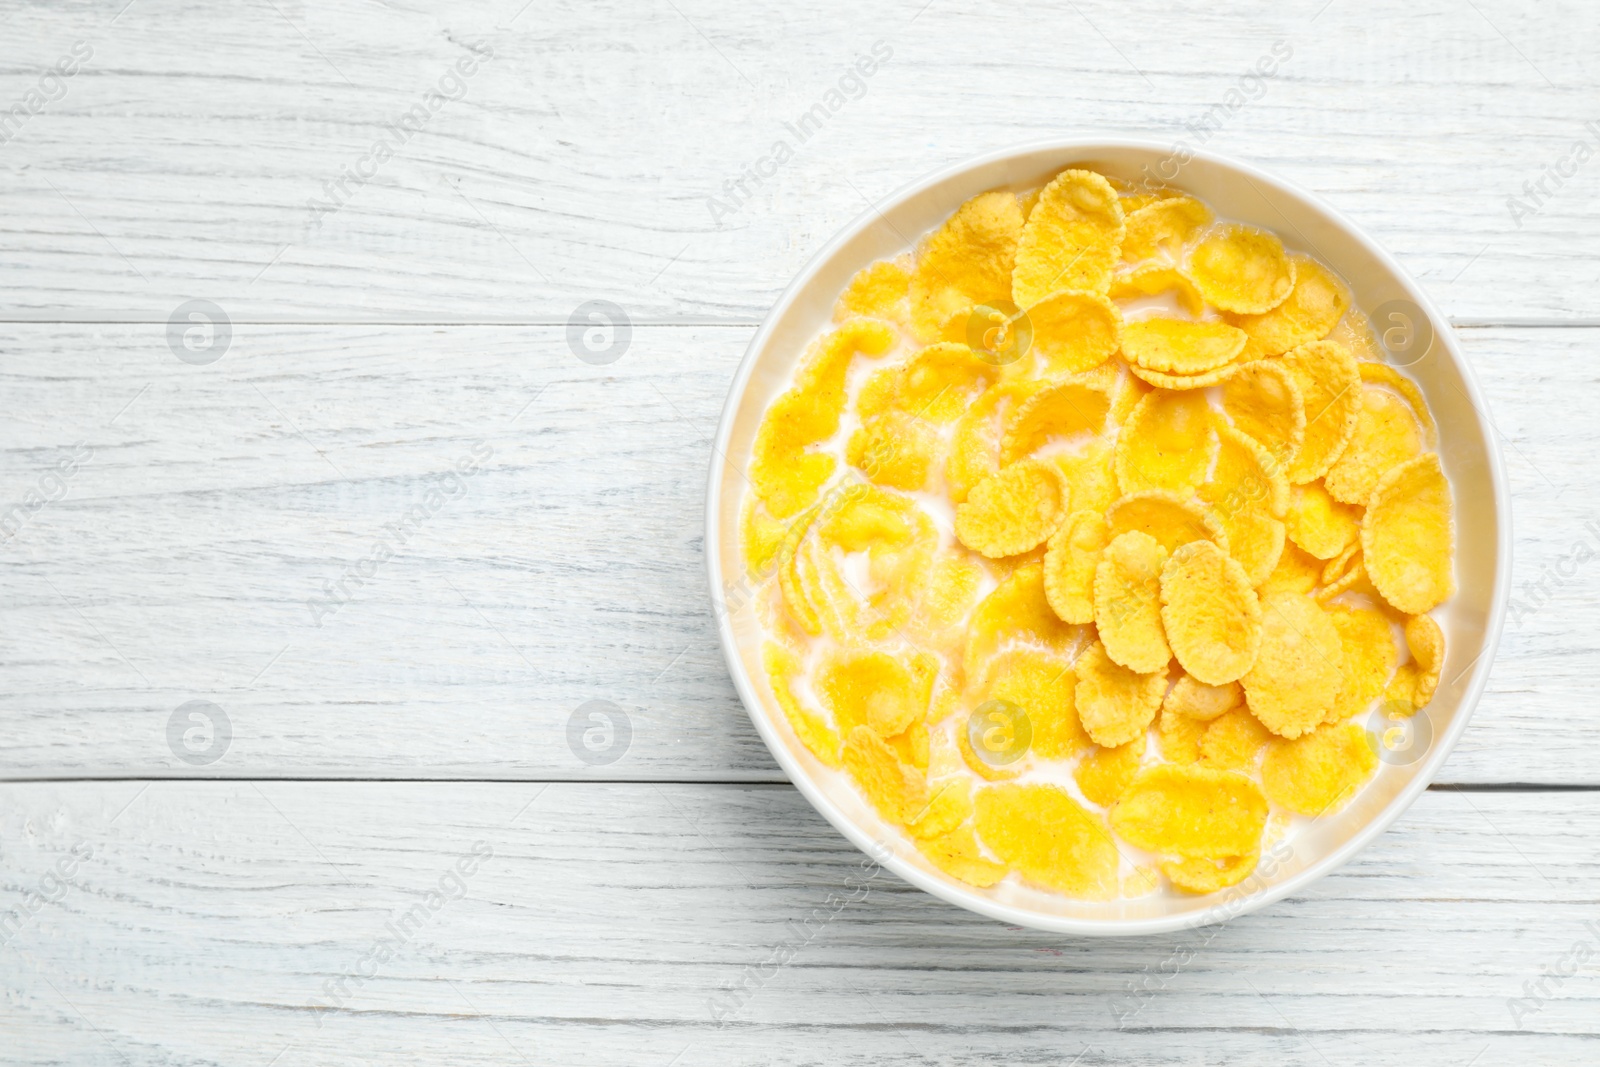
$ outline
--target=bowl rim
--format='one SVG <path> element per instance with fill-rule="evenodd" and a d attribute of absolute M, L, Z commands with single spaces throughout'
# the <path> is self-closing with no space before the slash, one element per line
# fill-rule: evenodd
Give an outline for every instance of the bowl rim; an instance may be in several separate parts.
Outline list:
<path fill-rule="evenodd" d="M 1307 203 L 1345 231 L 1378 260 L 1433 323 L 1435 336 L 1460 374 L 1485 443 L 1497 525 L 1496 574 L 1481 652 L 1470 668 L 1473 674 L 1447 729 L 1436 740 L 1421 769 L 1374 817 L 1336 848 L 1279 883 L 1244 894 L 1223 892 L 1218 903 L 1200 910 L 1165 916 L 1107 920 L 1043 914 L 976 894 L 946 876 L 933 874 L 902 860 L 873 835 L 838 809 L 791 753 L 764 707 L 739 655 L 729 612 L 721 609 L 716 592 L 725 585 L 721 565 L 721 474 L 734 424 L 756 364 L 776 325 L 821 269 L 851 240 L 890 210 L 927 189 L 977 168 L 1044 151 L 1091 156 L 1099 151 L 1128 149 L 1177 155 L 1174 146 L 1149 139 L 1087 136 L 1031 140 L 967 157 L 905 184 L 855 217 L 809 258 L 771 307 L 746 348 L 725 399 L 710 459 L 703 539 L 710 601 L 724 660 L 748 716 L 791 783 L 823 817 L 851 843 L 910 884 L 942 900 L 999 921 L 1048 932 L 1085 936 L 1141 936 L 1187 930 L 1230 920 L 1296 893 L 1343 866 L 1405 813 L 1432 782 L 1464 732 L 1481 698 L 1499 645 L 1510 592 L 1512 537 L 1510 502 L 1502 454 L 1475 372 L 1459 350 L 1452 326 L 1405 268 L 1354 222 L 1313 193 L 1235 157 L 1185 147 L 1185 162 L 1196 159 L 1237 171 L 1252 180 Z"/>

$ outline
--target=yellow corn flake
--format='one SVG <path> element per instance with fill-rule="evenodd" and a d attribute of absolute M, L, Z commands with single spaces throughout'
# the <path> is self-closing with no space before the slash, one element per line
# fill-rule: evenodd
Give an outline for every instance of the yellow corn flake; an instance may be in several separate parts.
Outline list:
<path fill-rule="evenodd" d="M 1388 688 L 1387 697 L 1390 717 L 1406 717 L 1427 706 L 1435 695 L 1441 675 L 1445 651 L 1445 640 L 1442 630 L 1430 615 L 1411 616 L 1406 622 L 1404 629 L 1411 660 L 1399 668 Z"/>
<path fill-rule="evenodd" d="M 1199 744 L 1207 729 L 1207 724 L 1163 707 L 1158 722 L 1158 739 L 1163 758 L 1171 763 L 1188 764 L 1198 761 L 1200 757 Z"/>
<path fill-rule="evenodd" d="M 1358 365 L 1361 378 L 1364 383 L 1386 386 L 1394 390 L 1405 399 L 1423 432 L 1424 448 L 1433 449 L 1437 428 L 1431 412 L 1420 390 L 1415 383 L 1385 363 L 1363 360 Z"/>
<path fill-rule="evenodd" d="M 1178 319 L 1154 317 L 1127 323 L 1122 329 L 1121 350 L 1130 362 L 1148 370 L 1171 374 L 1193 375 L 1211 371 L 1231 363 L 1243 349 L 1246 337 L 1244 332 L 1224 323 L 1213 321 L 1194 322 Z"/>
<path fill-rule="evenodd" d="M 1063 658 L 1031 649 L 1014 649 L 998 655 L 983 671 L 982 701 L 1001 700 L 1019 707 L 1028 718 L 1031 735 L 1029 751 L 1042 759 L 1068 759 L 1090 744 L 1077 718 L 1074 695 L 1076 680 L 1070 664 Z"/>
<path fill-rule="evenodd" d="M 1125 227 L 1122 208 L 1114 189 L 1104 177 L 1091 171 L 1071 169 L 1062 172 L 1042 189 L 1036 206 L 1028 218 L 1016 251 L 1011 297 L 1018 307 L 1030 307 L 1052 293 L 1064 289 L 1106 292 L 1120 253 Z"/>
<path fill-rule="evenodd" d="M 1327 724 L 1341 722 L 1367 710 L 1375 699 L 1384 693 L 1398 662 L 1398 655 L 1389 621 L 1377 610 L 1344 604 L 1331 604 L 1324 608 L 1340 636 L 1344 657 L 1344 671 L 1340 695 L 1324 720 Z"/>
<path fill-rule="evenodd" d="M 1178 889 L 1194 894 L 1208 894 L 1239 884 L 1255 869 L 1259 861 L 1259 850 L 1245 855 L 1220 859 L 1196 858 L 1162 861 L 1160 869 Z"/>
<path fill-rule="evenodd" d="M 1032 332 L 1032 350 L 1041 375 L 1081 374 L 1102 364 L 1118 349 L 1122 320 L 1120 310 L 1098 291 L 1061 290 L 1051 294 L 1025 310 Z"/>
<path fill-rule="evenodd" d="M 1114 452 L 1110 443 L 1094 443 L 1079 453 L 1059 454 L 1051 457 L 1061 470 L 1069 488 L 1070 505 L 1074 511 L 1089 510 L 1104 514 L 1119 496 L 1114 469 Z"/>
<path fill-rule="evenodd" d="M 1308 593 L 1317 587 L 1317 578 L 1322 572 L 1322 561 L 1295 544 L 1285 544 L 1277 564 L 1264 582 L 1255 589 L 1262 598 L 1274 593 Z"/>
<path fill-rule="evenodd" d="M 1454 537 L 1450 489 L 1436 453 L 1427 453 L 1390 471 L 1375 486 L 1361 526 L 1361 542 L 1366 573 L 1377 590 L 1390 605 L 1408 615 L 1423 615 L 1454 594 L 1456 588 L 1453 570 Z"/>
<path fill-rule="evenodd" d="M 1237 224 L 1222 224 L 1213 228 L 1189 254 L 1187 266 L 1188 275 L 1208 302 L 1223 311 L 1248 314 L 1264 313 L 1283 303 L 1294 287 L 1296 266 L 1274 234 Z"/>
<path fill-rule="evenodd" d="M 868 316 L 904 324 L 908 319 L 907 295 L 911 274 L 911 259 L 909 255 L 890 260 L 878 261 L 861 270 L 854 276 L 835 305 L 834 321 L 843 321 L 853 316 Z"/>
<path fill-rule="evenodd" d="M 1119 853 L 1100 817 L 1092 814 L 1077 803 L 1064 789 L 1050 785 L 1002 784 L 981 789 L 976 798 L 975 828 L 984 844 L 1031 883 L 1084 899 L 1111 899 L 1118 891 Z"/>
<path fill-rule="evenodd" d="M 762 575 L 779 557 L 789 536 L 791 523 L 779 521 L 771 516 L 757 497 L 751 495 L 746 498 L 741 510 L 740 529 L 740 542 L 747 573 L 751 575 Z"/>
<path fill-rule="evenodd" d="M 1345 449 L 1354 432 L 1361 404 L 1360 380 L 1356 362 L 1348 349 L 1332 341 L 1314 341 L 1291 350 L 1280 358 L 1300 389 L 1304 404 L 1306 426 L 1304 440 L 1289 468 L 1288 479 L 1295 484 L 1302 484 L 1322 477 Z"/>
<path fill-rule="evenodd" d="M 970 780 L 964 777 L 949 779 L 929 787 L 930 799 L 921 811 L 912 813 L 907 823 L 907 828 L 914 838 L 926 839 L 942 837 L 968 821 L 974 811 Z"/>
<path fill-rule="evenodd" d="M 1239 371 L 1240 364 L 1230 364 L 1196 374 L 1172 374 L 1152 370 L 1130 362 L 1128 367 L 1133 376 L 1158 389 L 1176 392 L 1184 392 L 1206 388 L 1224 382 Z"/>
<path fill-rule="evenodd" d="M 1273 739 L 1262 762 L 1261 777 L 1264 791 L 1273 804 L 1298 814 L 1315 817 L 1341 809 L 1371 776 L 1377 765 L 1376 748 L 1367 732 L 1353 723 L 1326 726 L 1293 740 Z"/>
<path fill-rule="evenodd" d="M 857 725 L 867 725 L 883 738 L 894 737 L 926 714 L 931 694 L 932 673 L 924 669 L 917 670 L 893 656 L 880 651 L 838 650 L 825 656 L 817 671 L 816 688 L 818 696 L 831 713 L 841 735 L 848 736 Z"/>
<path fill-rule="evenodd" d="M 1198 318 L 1205 312 L 1204 299 L 1188 278 L 1172 267 L 1153 265 L 1147 265 L 1114 275 L 1108 294 L 1112 300 L 1130 300 L 1171 291 L 1175 293 L 1180 306 L 1193 317 Z"/>
<path fill-rule="evenodd" d="M 1074 779 L 1086 798 L 1095 804 L 1108 808 L 1117 802 L 1138 774 L 1146 748 L 1145 738 L 1141 736 L 1123 745 L 1111 748 L 1098 747 L 1082 759 L 1074 770 Z"/>
<path fill-rule="evenodd" d="M 1174 857 L 1219 859 L 1250 854 L 1257 851 L 1268 815 L 1267 801 L 1254 781 L 1242 774 L 1209 769 L 1200 765 L 1158 764 L 1144 769 L 1110 812 L 1112 829 L 1135 846 Z"/>
<path fill-rule="evenodd" d="M 1202 393 L 1158 390 L 1141 399 L 1123 427 L 1116 444 L 1115 460 L 1118 482 L 1124 493 L 1161 488 L 1187 495 L 1205 480 L 1217 447 L 1210 409 Z"/>
<path fill-rule="evenodd" d="M 1163 630 L 1160 600 L 1162 568 L 1169 554 L 1153 537 L 1137 530 L 1118 535 L 1107 545 L 1097 565 L 1094 587 L 1095 620 L 1103 647 L 1113 662 L 1144 675 L 1164 670 L 1172 655 Z"/>
<path fill-rule="evenodd" d="M 1018 568 L 981 602 L 969 622 L 967 644 L 964 656 L 964 673 L 970 677 L 1007 641 L 1026 643 L 1064 654 L 1076 643 L 1076 629 L 1061 620 L 1051 608 L 1045 594 L 1042 563 L 1031 563 Z"/>
<path fill-rule="evenodd" d="M 980 888 L 986 888 L 997 883 L 1009 873 L 1009 867 L 989 859 L 982 854 L 974 830 L 969 826 L 963 826 L 939 837 L 916 841 L 917 846 L 924 856 L 938 869 L 962 881 Z"/>
<path fill-rule="evenodd" d="M 956 504 L 963 502 L 971 489 L 1000 468 L 1001 419 L 1010 412 L 1013 405 L 1021 403 L 1044 387 L 1043 383 L 1028 381 L 999 382 L 975 401 L 970 409 L 957 421 L 944 474 L 951 499 Z"/>
<path fill-rule="evenodd" d="M 1014 406 L 1005 421 L 1006 425 L 1002 438 L 1001 465 L 1007 466 L 1031 454 L 1052 441 L 1099 434 L 1104 428 L 1111 401 L 1109 391 L 1078 380 L 1068 380 L 1039 389 Z"/>
<path fill-rule="evenodd" d="M 1256 660 L 1262 637 L 1262 614 L 1258 598 L 1242 566 L 1209 541 L 1195 541 L 1178 548 L 1160 571 L 1161 617 L 1172 653 L 1188 674 L 1198 682 L 1219 686 L 1239 680 Z"/>
<path fill-rule="evenodd" d="M 1334 499 L 1364 507 L 1383 474 L 1423 453 L 1422 432 L 1407 404 L 1398 397 L 1381 389 L 1369 387 L 1362 390 L 1360 407 L 1349 444 L 1327 473 L 1325 483 L 1328 492 Z"/>
<path fill-rule="evenodd" d="M 927 808 L 928 794 L 926 780 L 921 772 L 900 762 L 893 748 L 871 729 L 865 725 L 857 726 L 846 735 L 843 751 L 843 765 L 884 820 L 895 825 L 901 825 Z"/>
<path fill-rule="evenodd" d="M 1301 594 L 1276 593 L 1262 599 L 1262 632 L 1259 652 L 1250 670 L 1241 679 L 1248 707 L 1272 732 L 1287 738 L 1297 737 L 1321 723 L 1336 701 L 1342 682 L 1344 659 L 1340 634 L 1326 613 L 1314 600 Z"/>
<path fill-rule="evenodd" d="M 1152 387 L 1134 375 L 1121 375 L 1114 391 L 1111 419 L 1119 428 L 1127 422 L 1137 404 L 1152 391 Z"/>
<path fill-rule="evenodd" d="M 1008 299 L 1011 295 L 1011 277 L 1023 228 L 1023 217 L 1014 194 L 994 190 L 968 200 L 942 226 L 921 243 L 908 288 L 912 327 L 923 342 L 937 341 L 947 320 L 967 307 Z"/>
<path fill-rule="evenodd" d="M 814 501 L 820 489 L 837 468 L 833 457 L 807 449 L 836 433 L 846 402 L 845 383 L 849 366 L 858 351 L 874 358 L 885 353 L 894 342 L 893 330 L 883 322 L 860 318 L 852 319 L 814 345 L 805 357 L 795 386 L 778 398 L 770 407 L 757 432 L 748 473 L 755 491 L 775 518 L 784 519 L 797 514 Z"/>
<path fill-rule="evenodd" d="M 1110 539 L 1105 519 L 1094 510 L 1077 511 L 1063 522 L 1050 539 L 1044 565 L 1044 578 L 1048 602 L 1057 615 L 1067 623 L 1084 624 L 1094 621 L 1094 584 L 1096 569 Z"/>
<path fill-rule="evenodd" d="M 1362 560 L 1359 553 L 1350 560 L 1348 567 L 1339 576 L 1316 593 L 1315 597 L 1320 603 L 1327 604 L 1335 598 L 1347 592 L 1355 592 L 1367 595 L 1374 600 L 1382 599 L 1371 586 Z"/>
<path fill-rule="evenodd" d="M 911 491 L 926 489 L 937 461 L 940 442 L 936 429 L 895 409 L 866 421 L 851 435 L 846 448 L 846 460 L 875 484 Z"/>
<path fill-rule="evenodd" d="M 1149 534 L 1170 553 L 1182 545 L 1197 540 L 1208 539 L 1227 551 L 1228 542 L 1225 534 L 1214 518 L 1195 502 L 1167 490 L 1144 490 L 1121 497 L 1107 510 L 1106 519 L 1110 538 L 1134 530 Z"/>
<path fill-rule="evenodd" d="M 1273 735 L 1247 708 L 1237 707 L 1228 711 L 1210 723 L 1200 743 L 1201 758 L 1204 765 L 1217 770 L 1252 771 L 1259 753 Z"/>
<path fill-rule="evenodd" d="M 973 402 L 993 385 L 998 378 L 998 371 L 965 344 L 943 342 L 927 346 L 900 369 L 895 402 L 908 414 L 937 423 L 947 423 L 956 419 L 970 408 Z"/>
<path fill-rule="evenodd" d="M 902 733 L 887 739 L 901 763 L 925 773 L 929 764 L 931 746 L 930 733 L 925 722 L 915 721 Z"/>
<path fill-rule="evenodd" d="M 797 737 L 818 759 L 831 768 L 840 767 L 840 736 L 821 716 L 805 708 L 793 690 L 793 682 L 802 670 L 803 666 L 798 655 L 776 642 L 765 642 L 762 650 L 763 664 L 775 696 Z"/>
<path fill-rule="evenodd" d="M 1126 232 L 1122 246 L 1122 258 L 1132 261 L 1147 259 L 1163 253 L 1175 257 L 1180 254 L 1183 246 L 1212 221 L 1212 213 L 1202 202 L 1186 196 L 1173 196 L 1136 209 L 1126 217 Z"/>
<path fill-rule="evenodd" d="M 964 502 L 957 506 L 955 528 L 958 539 L 967 547 L 991 558 L 1015 555 L 1044 543 L 1061 523 L 1067 507 L 1065 483 L 1058 469 L 1052 464 L 1031 460 L 1012 464 L 977 485 Z"/>
<path fill-rule="evenodd" d="M 1163 701 L 1163 712 L 1169 711 L 1203 722 L 1213 721 L 1226 712 L 1241 705 L 1243 701 L 1242 689 L 1236 681 L 1214 686 L 1200 682 L 1191 676 L 1185 674 L 1179 677 Z"/>
<path fill-rule="evenodd" d="M 1226 545 L 1252 585 L 1259 585 L 1271 574 L 1283 551 L 1285 528 L 1281 518 L 1287 511 L 1290 491 L 1283 466 L 1255 440 L 1217 418 L 1215 427 L 1218 438 L 1218 456 L 1209 480 L 1199 488 L 1200 497 L 1212 505 L 1211 518 L 1227 533 Z"/>
<path fill-rule="evenodd" d="M 1322 485 L 1313 483 L 1294 486 L 1286 522 L 1287 537 L 1310 555 L 1320 559 L 1332 559 L 1347 547 L 1358 542 L 1360 516 L 1354 509 L 1336 502 Z"/>
<path fill-rule="evenodd" d="M 1302 344 L 1326 338 L 1343 316 L 1352 301 L 1348 287 L 1325 267 L 1310 256 L 1297 254 L 1290 257 L 1294 265 L 1294 286 L 1288 297 L 1276 307 L 1262 314 L 1228 316 L 1228 320 L 1249 334 L 1258 352 L 1264 356 L 1276 356 Z"/>
<path fill-rule="evenodd" d="M 910 499 L 874 486 L 858 485 L 839 491 L 817 517 L 795 557 L 794 575 L 804 596 L 821 621 L 821 629 L 841 640 L 880 640 L 897 631 L 908 620 L 915 592 L 925 581 L 937 535 L 930 519 Z M 847 579 L 840 561 L 856 553 L 865 553 L 867 566 L 866 584 Z"/>
<path fill-rule="evenodd" d="M 955 625 L 964 619 L 972 607 L 982 582 L 983 574 L 981 566 L 970 559 L 954 553 L 946 553 L 935 559 L 927 587 L 922 593 L 917 619 L 928 632 L 936 632 Z"/>
<path fill-rule="evenodd" d="M 1081 654 L 1075 665 L 1077 680 L 1075 694 L 1077 710 L 1081 724 L 1095 742 L 1106 747 L 1115 747 L 1142 737 L 1154 718 L 1167 688 L 1166 668 L 1144 674 L 1132 671 L 1114 662 L 1100 642 L 1096 642 Z"/>
<path fill-rule="evenodd" d="M 1337 555 L 1321 566 L 1319 582 L 1324 585 L 1330 585 L 1335 583 L 1359 564 L 1361 550 L 1359 539 L 1348 545 Z"/>
<path fill-rule="evenodd" d="M 1239 368 L 1222 386 L 1222 408 L 1234 426 L 1263 446 L 1276 463 L 1286 469 L 1304 442 L 1306 418 L 1304 399 L 1293 375 L 1278 360 L 1260 360 Z"/>

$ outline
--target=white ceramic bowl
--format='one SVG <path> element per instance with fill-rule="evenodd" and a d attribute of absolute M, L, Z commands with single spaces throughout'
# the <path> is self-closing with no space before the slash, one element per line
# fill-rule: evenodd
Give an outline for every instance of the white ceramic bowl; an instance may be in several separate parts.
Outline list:
<path fill-rule="evenodd" d="M 707 497 L 705 550 L 720 639 L 732 678 L 756 727 L 784 771 L 815 808 L 845 836 L 905 880 L 942 899 L 1005 922 L 1073 935 L 1142 935 L 1220 922 L 1297 892 L 1345 862 L 1402 814 L 1433 778 L 1460 736 L 1486 682 L 1504 615 L 1510 580 L 1510 515 L 1502 462 L 1480 391 L 1445 320 L 1399 264 L 1350 222 L 1312 195 L 1239 161 L 1197 152 L 1184 161 L 1160 143 L 1126 140 L 1072 140 L 1020 146 L 972 159 L 914 182 L 856 219 L 812 258 L 779 299 L 752 340 L 731 386 L 716 438 Z M 1377 775 L 1348 807 L 1292 836 L 1245 883 L 1222 893 L 1196 897 L 1172 892 L 1114 902 L 1075 901 L 1007 884 L 981 890 L 951 878 L 930 865 L 900 832 L 882 823 L 842 773 L 825 768 L 792 733 L 760 666 L 761 631 L 749 601 L 738 545 L 738 515 L 754 433 L 766 406 L 784 388 L 804 347 L 828 325 L 836 298 L 856 271 L 874 260 L 899 254 L 969 198 L 985 190 L 1036 188 L 1066 166 L 1084 166 L 1134 182 L 1147 174 L 1202 198 L 1221 216 L 1272 230 L 1293 250 L 1311 251 L 1349 281 L 1358 307 L 1370 314 L 1386 305 L 1416 319 L 1412 327 L 1434 333 L 1427 351 L 1394 333 L 1404 372 L 1417 381 L 1439 424 L 1439 452 L 1455 494 L 1458 594 L 1437 616 L 1447 635 L 1447 655 L 1437 696 L 1415 721 L 1417 747 L 1408 757 L 1386 752 Z M 1374 318 L 1376 328 L 1405 327 L 1401 319 Z"/>

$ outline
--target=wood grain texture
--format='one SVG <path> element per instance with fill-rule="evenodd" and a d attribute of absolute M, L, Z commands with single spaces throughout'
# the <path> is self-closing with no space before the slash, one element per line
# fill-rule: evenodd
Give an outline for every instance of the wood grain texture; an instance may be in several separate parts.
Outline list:
<path fill-rule="evenodd" d="M 1600 951 L 1600 901 L 1595 894 L 1600 794 L 1425 794 L 1410 814 L 1347 867 L 1299 896 L 1217 928 L 1146 939 L 1081 941 L 1010 928 L 948 906 L 871 866 L 788 787 L 614 784 L 107 783 L 0 787 L 3 906 L 15 909 L 75 844 L 85 859 L 0 951 L 7 1063 L 258 1064 L 445 1062 L 456 1064 L 947 1063 L 1340 1064 L 1592 1063 L 1600 1034 L 1600 973 L 1592 960 L 1516 1019 L 1506 1004 L 1583 942 Z M 431 908 L 425 896 L 474 849 L 478 857 Z M 392 959 L 368 958 L 382 939 L 393 944 Z M 1150 992 L 1124 1001 L 1130 982 Z"/>
<path fill-rule="evenodd" d="M 1394 252 L 1457 322 L 1600 320 L 1595 248 L 1600 165 L 1591 161 L 1536 202 L 1523 188 L 1569 157 L 1575 140 L 1597 142 L 1592 11 L 1580 0 L 1526 7 L 1507 0 L 1283 4 L 1084 0 L 1061 9 L 907 0 L 886 5 L 757 3 L 476 0 L 447 6 L 360 0 L 239 4 L 221 18 L 208 6 L 156 0 L 93 0 L 66 10 L 12 0 L 0 6 L 7 30 L 0 103 L 23 100 L 44 70 L 80 39 L 94 50 L 80 72 L 0 149 L 8 208 L 0 220 L 5 318 L 163 321 L 183 299 L 209 297 L 240 321 L 564 321 L 581 301 L 610 298 L 640 321 L 757 321 L 791 276 L 841 226 L 897 187 L 962 158 L 1020 141 L 1078 134 L 1137 136 L 1238 154 L 1322 195 Z M 480 42 L 496 53 L 361 185 L 347 184 L 337 214 L 312 210 L 381 137 Z M 881 39 L 893 57 L 807 139 L 789 131 Z M 794 157 L 753 184 L 736 212 L 711 210 L 782 139 Z M 1281 40 L 1293 55 L 1260 87 L 1242 80 Z M 1507 201 L 1516 194 L 1535 210 L 1515 219 Z"/>
<path fill-rule="evenodd" d="M 11 507 L 82 442 L 92 453 L 68 479 L 64 497 L 39 509 L 0 550 L 0 725 L 8 740 L 0 764 L 6 777 L 155 775 L 475 778 L 782 779 L 735 696 L 713 632 L 703 566 L 701 509 L 712 434 L 728 382 L 751 332 L 747 327 L 641 327 L 618 362 L 594 368 L 573 357 L 561 327 L 238 327 L 229 354 L 209 367 L 188 366 L 171 355 L 161 326 L 8 326 L 0 334 L 0 384 L 19 412 L 0 429 L 0 490 Z M 1589 495 L 1592 443 L 1586 414 L 1600 399 L 1592 366 L 1600 330 L 1466 329 L 1460 336 L 1490 400 L 1512 480 L 1520 593 L 1485 700 L 1441 780 L 1600 785 L 1600 729 L 1589 709 L 1600 656 L 1587 637 L 1600 623 L 1600 521 Z M 173 756 L 165 730 L 175 708 L 192 699 L 215 701 L 232 721 L 233 743 L 220 761 L 195 769 Z M 583 702 L 611 700 L 632 719 L 632 746 L 617 763 L 590 768 L 568 749 L 565 722 Z M 307 608 L 381 541 L 395 551 L 334 613 Z M 474 448 L 490 454 L 424 522 L 403 519 Z"/>

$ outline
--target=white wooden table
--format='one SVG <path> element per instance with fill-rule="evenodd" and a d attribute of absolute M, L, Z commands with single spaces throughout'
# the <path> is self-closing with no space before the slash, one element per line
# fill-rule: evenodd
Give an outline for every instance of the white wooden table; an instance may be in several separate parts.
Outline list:
<path fill-rule="evenodd" d="M 1600 161 L 1576 161 L 1575 140 L 1600 147 L 1600 27 L 1590 4 L 1475 0 L 1069 3 L 471 0 L 459 3 L 113 0 L 0 4 L 0 397 L 0 641 L 0 909 L 0 1061 L 9 1064 L 1320 1064 L 1600 1063 L 1600 507 L 1594 500 L 1600 397 Z M 1087 130 L 1189 142 L 1247 157 L 1321 194 L 1392 249 L 1450 315 L 1490 400 L 1514 486 L 1518 601 L 1478 715 L 1434 789 L 1353 864 L 1299 896 L 1220 928 L 1157 940 L 1079 941 L 1005 927 L 944 905 L 884 875 L 818 928 L 798 925 L 840 891 L 860 859 L 788 786 L 751 728 L 726 676 L 707 610 L 700 513 L 710 434 L 737 359 L 774 295 L 834 230 L 900 184 L 963 156 L 1018 141 Z M 588 700 L 612 701 L 632 725 L 620 758 L 591 765 L 567 745 L 567 720 Z M 613 301 L 631 324 L 620 359 L 599 366 L 576 358 L 568 319 L 588 300 Z M 168 320 L 188 300 L 211 301 L 228 325 L 187 337 Z M 788 128 L 844 80 L 837 111 L 803 142 Z M 1243 78 L 1276 45 L 1293 53 L 1270 80 Z M 876 43 L 893 54 L 868 78 L 845 78 Z M 794 158 L 735 187 L 782 139 Z"/>

